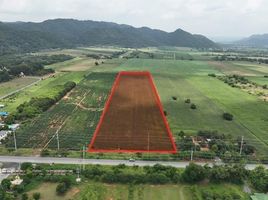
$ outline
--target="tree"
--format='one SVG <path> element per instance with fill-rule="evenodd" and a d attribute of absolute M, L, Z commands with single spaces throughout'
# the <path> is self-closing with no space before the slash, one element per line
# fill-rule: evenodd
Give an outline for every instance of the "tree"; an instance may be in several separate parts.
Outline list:
<path fill-rule="evenodd" d="M 259 191 L 264 192 L 268 192 L 268 171 L 262 166 L 258 166 L 260 167 L 257 167 L 253 170 L 250 173 L 250 180 L 254 188 L 258 190 Z"/>
<path fill-rule="evenodd" d="M 28 200 L 29 198 L 27 193 L 23 193 L 22 196 L 22 200 Z"/>
<path fill-rule="evenodd" d="M 32 164 L 28 162 L 24 162 L 26 163 L 22 163 L 21 166 L 21 170 L 26 170 L 32 168 Z"/>
<path fill-rule="evenodd" d="M 186 99 L 185 102 L 186 103 L 190 103 L 192 101 L 190 99 Z"/>
<path fill-rule="evenodd" d="M 10 190 L 11 185 L 11 181 L 8 179 L 3 179 L 1 183 L 3 190 L 8 191 L 6 190 Z"/>
<path fill-rule="evenodd" d="M 56 193 L 59 195 L 63 195 L 67 190 L 66 184 L 64 183 L 59 183 L 56 188 Z"/>
<path fill-rule="evenodd" d="M 232 121 L 233 119 L 233 115 L 229 113 L 225 112 L 224 114 L 223 112 L 223 117 L 225 120 Z"/>
<path fill-rule="evenodd" d="M 41 196 L 42 195 L 38 192 L 34 193 L 33 194 L 33 199 L 35 200 L 39 200 Z"/>
<path fill-rule="evenodd" d="M 206 177 L 206 172 L 203 166 L 198 165 L 193 163 L 190 163 L 185 169 L 183 173 L 182 172 L 182 177 L 183 181 L 190 183 L 193 183 L 201 181 L 205 179 Z"/>
<path fill-rule="evenodd" d="M 192 109 L 196 109 L 198 107 L 194 104 L 191 104 L 190 108 Z"/>

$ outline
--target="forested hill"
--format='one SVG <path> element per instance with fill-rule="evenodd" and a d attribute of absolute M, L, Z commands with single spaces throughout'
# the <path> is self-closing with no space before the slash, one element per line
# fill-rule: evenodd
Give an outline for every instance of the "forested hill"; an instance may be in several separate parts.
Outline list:
<path fill-rule="evenodd" d="M 194 35 L 180 29 L 170 33 L 164 31 L 147 28 L 148 27 L 137 28 L 127 25 L 120 25 L 115 23 L 91 21 L 81 21 L 70 19 L 56 19 L 54 20 L 49 20 L 39 23 L 25 22 L 3 23 L 0 22 L 0 53 L 5 53 L 17 51 L 18 52 L 25 52 L 34 51 L 42 49 L 55 48 L 66 48 L 78 46 L 95 45 L 116 45 L 126 47 L 133 47 L 162 46 L 178 46 L 198 48 L 210 48 L 216 47 L 216 44 L 207 38 L 201 35 Z"/>

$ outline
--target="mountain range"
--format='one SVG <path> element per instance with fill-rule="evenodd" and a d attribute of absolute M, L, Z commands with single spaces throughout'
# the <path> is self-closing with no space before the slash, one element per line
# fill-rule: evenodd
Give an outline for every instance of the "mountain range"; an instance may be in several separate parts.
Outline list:
<path fill-rule="evenodd" d="M 153 29 L 146 27 L 136 28 L 132 26 L 119 24 L 108 22 L 90 21 L 92 20 L 82 21 L 71 19 L 54 19 L 38 23 L 28 22 L 0 22 L 0 54 L 16 52 L 30 52 L 43 49 L 58 48 L 70 48 L 79 46 L 102 45 L 113 45 L 133 48 L 159 46 L 172 46 L 198 48 L 218 48 L 217 44 L 202 35 L 192 34 L 181 29 L 178 29 L 173 32 L 166 32 L 161 30 Z"/>
<path fill-rule="evenodd" d="M 268 47 L 268 34 L 262 34 L 260 35 L 253 35 L 247 38 L 245 38 L 241 40 L 235 42 L 234 44 L 239 45 L 251 47 Z"/>

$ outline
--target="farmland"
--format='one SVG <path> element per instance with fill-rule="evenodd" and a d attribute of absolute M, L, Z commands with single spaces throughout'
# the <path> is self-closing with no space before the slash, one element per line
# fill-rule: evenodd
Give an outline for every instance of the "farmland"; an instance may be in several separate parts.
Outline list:
<path fill-rule="evenodd" d="M 259 65 L 236 61 L 212 61 L 210 57 L 196 51 L 177 49 L 151 49 L 131 50 L 123 54 L 128 58 L 116 58 L 104 60 L 104 63 L 97 66 L 92 66 L 92 59 L 84 56 L 85 52 L 90 53 L 101 54 L 101 48 L 72 50 L 79 56 L 62 64 L 55 64 L 51 66 L 58 70 L 59 78 L 45 80 L 38 85 L 24 91 L 34 91 L 34 95 L 48 94 L 57 83 L 70 78 L 78 83 L 77 87 L 73 90 L 56 105 L 30 122 L 24 125 L 17 132 L 18 147 L 50 148 L 57 149 L 56 132 L 60 136 L 60 149 L 81 150 L 84 145 L 88 145 L 98 122 L 109 93 L 118 71 L 147 71 L 151 72 L 162 102 L 170 128 L 177 143 L 182 139 L 177 134 L 182 131 L 187 135 L 194 136 L 201 130 L 212 130 L 221 134 L 231 135 L 235 139 L 241 140 L 244 135 L 246 143 L 253 145 L 257 149 L 258 155 L 266 155 L 267 151 L 268 137 L 267 115 L 268 109 L 267 102 L 238 88 L 233 88 L 216 78 L 208 76 L 208 74 L 215 74 L 219 76 L 239 74 L 257 83 L 266 84 L 267 66 L 263 64 Z M 221 117 L 224 112 L 228 112 L 234 114 L 234 120 L 228 122 Z M 189 104 L 185 103 L 185 99 L 190 99 L 191 103 L 196 104 L 196 109 L 191 109 Z M 18 104 L 16 100 L 13 107 L 11 103 L 6 107 L 12 111 Z M 113 51 L 104 49 L 102 54 L 111 55 Z M 22 93 L 17 94 L 22 95 L 19 102 L 27 100 Z M 62 72 L 66 70 L 71 72 Z M 12 146 L 12 140 L 9 145 Z M 176 97 L 175 101 L 172 97 Z"/>
<path fill-rule="evenodd" d="M 17 78 L 10 81 L 4 83 L 0 83 L 0 97 L 1 97 L 8 94 L 20 89 L 33 83 L 37 81 L 39 79 L 35 77 L 24 77 L 22 78 Z"/>
<path fill-rule="evenodd" d="M 18 106 L 22 103 L 26 101 L 28 101 L 33 97 L 50 97 L 52 96 L 60 90 L 63 84 L 70 80 L 72 81 L 79 82 L 83 77 L 84 73 L 82 72 L 76 72 L 72 73 L 58 73 L 53 76 L 49 77 L 47 77 L 43 80 L 37 83 L 32 86 L 12 95 L 4 99 L 0 100 L 0 104 L 5 104 L 6 106 L 5 110 L 9 112 L 14 112 Z"/>
<path fill-rule="evenodd" d="M 113 91 L 110 98 L 107 102 L 101 123 L 99 124 L 94 136 L 95 137 L 91 143 L 89 151 L 123 151 L 121 152 L 130 151 L 140 151 L 144 152 L 149 151 L 169 152 L 176 151 L 176 146 L 172 146 L 172 142 L 170 136 L 169 127 L 166 126 L 163 110 L 158 104 L 159 100 L 149 73 L 145 72 L 121 72 L 117 77 L 113 87 Z"/>
<path fill-rule="evenodd" d="M 79 186 L 74 187 L 64 195 L 60 196 L 56 194 L 56 183 L 43 183 L 28 192 L 29 197 L 36 192 L 40 192 L 42 200 L 64 200 L 73 199 L 78 200 L 82 198 L 91 198 L 95 199 L 97 195 L 98 199 L 128 199 L 130 198 L 134 200 L 150 199 L 161 200 L 167 199 L 172 200 L 177 200 L 179 196 L 181 200 L 189 200 L 193 199 L 193 194 L 197 196 L 198 199 L 202 199 L 202 194 L 206 191 L 214 192 L 216 194 L 225 194 L 234 193 L 241 197 L 243 200 L 247 200 L 248 198 L 242 191 L 241 187 L 236 185 L 228 184 L 220 184 L 200 185 L 202 184 L 192 186 L 180 184 L 154 185 L 133 185 L 111 184 L 107 184 L 91 182 L 89 183 L 85 183 Z M 228 191 L 225 189 L 228 188 Z"/>

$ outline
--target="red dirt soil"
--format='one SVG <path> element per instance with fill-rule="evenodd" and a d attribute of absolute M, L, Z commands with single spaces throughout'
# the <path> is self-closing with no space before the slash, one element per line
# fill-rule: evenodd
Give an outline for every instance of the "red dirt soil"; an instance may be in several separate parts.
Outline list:
<path fill-rule="evenodd" d="M 148 72 L 120 72 L 117 76 L 109 98 L 106 103 L 105 107 L 88 149 L 89 152 L 141 152 L 176 153 L 176 146 L 167 122 L 163 112 L 162 106 L 150 73 Z"/>

